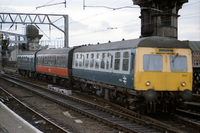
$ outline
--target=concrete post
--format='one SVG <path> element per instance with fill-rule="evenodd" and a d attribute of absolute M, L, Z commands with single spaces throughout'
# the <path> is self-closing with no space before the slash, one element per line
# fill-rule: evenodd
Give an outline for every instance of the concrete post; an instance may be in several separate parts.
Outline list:
<path fill-rule="evenodd" d="M 69 43 L 68 32 L 68 25 L 69 27 L 68 22 L 68 15 L 64 15 L 64 47 L 69 47 Z"/>

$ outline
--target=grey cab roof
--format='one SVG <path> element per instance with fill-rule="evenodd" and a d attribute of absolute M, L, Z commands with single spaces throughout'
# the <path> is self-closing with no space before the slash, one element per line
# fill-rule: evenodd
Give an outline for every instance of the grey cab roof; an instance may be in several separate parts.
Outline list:
<path fill-rule="evenodd" d="M 67 53 L 72 49 L 74 48 L 59 48 L 57 49 L 52 49 L 42 50 L 37 53 L 38 54 L 67 54 L 65 53 L 69 54 Z"/>
<path fill-rule="evenodd" d="M 94 45 L 91 45 L 79 47 L 73 52 L 82 52 L 99 51 L 113 50 L 120 49 L 132 49 L 138 47 L 149 47 L 166 48 L 190 48 L 188 43 L 187 42 L 183 42 L 176 39 L 165 37 L 161 37 L 154 36 L 150 37 L 147 37 L 135 39 L 121 41 L 106 43 Z"/>

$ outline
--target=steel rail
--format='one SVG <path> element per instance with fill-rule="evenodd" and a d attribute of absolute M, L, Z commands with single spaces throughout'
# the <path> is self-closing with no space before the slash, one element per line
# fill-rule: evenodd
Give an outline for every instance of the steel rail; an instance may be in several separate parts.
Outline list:
<path fill-rule="evenodd" d="M 8 94 L 9 99 L 11 99 L 15 101 L 16 102 L 25 109 L 27 109 L 29 112 L 34 114 L 34 116 L 36 116 L 43 120 L 47 123 L 54 127 L 55 129 L 55 130 L 60 132 L 61 133 L 61 132 L 65 133 L 69 133 L 71 132 L 58 125 L 42 115 L 43 114 L 39 113 L 32 108 L 28 106 L 22 102 L 10 93 L 1 87 L 0 86 L 0 91 L 6 94 L 7 96 Z"/>

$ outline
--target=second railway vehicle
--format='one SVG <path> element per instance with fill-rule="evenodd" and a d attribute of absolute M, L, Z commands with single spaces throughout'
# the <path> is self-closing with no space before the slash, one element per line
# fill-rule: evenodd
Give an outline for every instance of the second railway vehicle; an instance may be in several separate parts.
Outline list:
<path fill-rule="evenodd" d="M 103 44 L 83 46 L 71 48 L 44 50 L 34 53 L 36 62 L 34 75 L 41 79 L 63 84 L 73 88 L 88 92 L 92 94 L 100 96 L 106 99 L 119 104 L 136 111 L 141 112 L 154 112 L 159 108 L 165 110 L 173 108 L 182 102 L 189 99 L 192 95 L 192 58 L 191 51 L 188 44 L 174 39 L 163 37 L 145 37 L 147 38 L 142 38 L 123 41 L 113 42 Z M 20 72 L 27 71 L 24 65 L 24 69 L 18 65 Z M 18 64 L 20 64 L 21 55 L 18 55 Z"/>

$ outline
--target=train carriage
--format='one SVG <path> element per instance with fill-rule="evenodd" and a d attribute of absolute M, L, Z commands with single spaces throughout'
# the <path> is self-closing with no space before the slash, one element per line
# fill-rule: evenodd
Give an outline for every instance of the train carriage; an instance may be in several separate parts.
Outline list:
<path fill-rule="evenodd" d="M 156 108 L 151 106 L 163 102 L 172 104 L 179 100 L 187 100 L 191 97 L 192 83 L 192 70 L 191 51 L 188 44 L 174 39 L 163 37 L 149 37 L 117 42 L 95 45 L 85 46 L 75 49 L 73 59 L 73 76 L 76 82 L 74 83 L 80 88 L 104 97 L 109 100 L 125 105 L 132 109 L 136 109 L 141 105 L 147 106 L 150 105 L 151 110 Z"/>
<path fill-rule="evenodd" d="M 21 75 L 26 76 L 33 77 L 36 69 L 36 53 L 39 51 L 25 51 L 23 52 L 18 54 L 17 57 L 17 64 L 18 70 Z"/>
<path fill-rule="evenodd" d="M 76 78 L 82 78 L 82 79 L 104 83 L 111 85 L 115 85 L 127 88 L 132 88 L 134 85 L 133 78 L 134 66 L 133 62 L 135 53 L 135 49 L 131 49 L 131 47 L 128 48 L 127 45 L 131 45 L 131 41 L 125 41 L 123 42 L 127 44 L 121 45 L 122 42 L 117 42 L 113 45 L 108 43 L 109 44 L 103 44 L 87 46 L 82 47 L 78 48 L 74 51 L 73 64 L 73 77 Z"/>
<path fill-rule="evenodd" d="M 52 82 L 58 83 L 58 82 L 63 85 L 65 85 L 69 82 L 71 75 L 72 68 L 71 64 L 72 60 L 73 48 L 63 48 L 61 49 L 51 49 L 39 51 L 37 54 L 36 68 L 36 72 L 37 72 L 39 78 L 43 80 L 48 80 L 48 81 L 52 80 Z"/>

